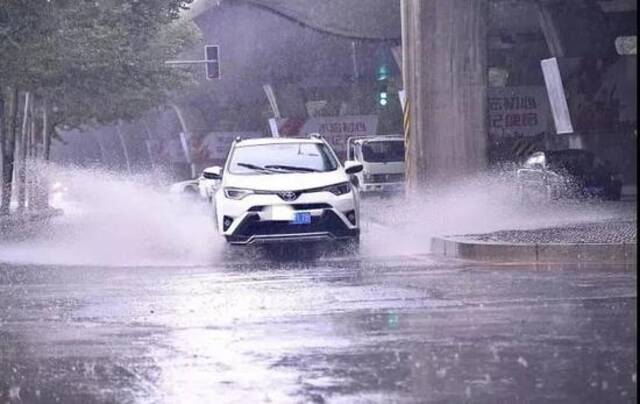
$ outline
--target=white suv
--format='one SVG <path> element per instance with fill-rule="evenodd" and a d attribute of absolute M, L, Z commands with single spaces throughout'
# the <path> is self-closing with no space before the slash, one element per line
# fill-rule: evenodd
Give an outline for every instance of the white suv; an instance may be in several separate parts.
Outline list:
<path fill-rule="evenodd" d="M 359 198 L 358 193 L 351 181 L 351 176 L 362 170 L 362 164 L 349 161 L 343 166 L 327 142 L 318 136 L 312 136 L 308 139 L 294 138 L 269 138 L 237 140 L 232 144 L 224 168 L 210 167 L 203 172 L 205 178 L 220 181 L 212 200 L 217 229 L 229 243 L 244 245 L 256 243 L 291 241 L 339 240 L 358 245 L 360 232 L 359 219 Z"/>

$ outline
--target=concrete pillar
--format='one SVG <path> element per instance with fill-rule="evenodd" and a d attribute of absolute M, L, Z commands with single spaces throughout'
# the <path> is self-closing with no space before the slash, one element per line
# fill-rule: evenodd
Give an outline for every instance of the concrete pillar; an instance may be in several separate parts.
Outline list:
<path fill-rule="evenodd" d="M 487 165 L 486 90 L 487 86 L 487 0 L 402 0 L 403 26 L 403 53 L 406 57 L 406 65 L 403 70 L 409 106 L 410 123 L 407 144 L 408 179 L 411 188 L 421 188 L 482 171 Z"/>

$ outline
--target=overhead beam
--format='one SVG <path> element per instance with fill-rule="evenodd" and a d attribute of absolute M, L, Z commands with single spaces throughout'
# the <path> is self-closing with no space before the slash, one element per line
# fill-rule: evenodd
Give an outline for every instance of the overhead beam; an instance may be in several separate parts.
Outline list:
<path fill-rule="evenodd" d="M 538 20 L 549 50 L 550 56 L 559 58 L 565 56 L 565 52 L 561 41 L 560 36 L 551 12 L 546 4 L 538 0 L 537 5 Z"/>
<path fill-rule="evenodd" d="M 604 12 L 628 12 L 637 10 L 637 0 L 610 0 L 606 1 L 600 1 L 598 2 L 601 8 Z"/>

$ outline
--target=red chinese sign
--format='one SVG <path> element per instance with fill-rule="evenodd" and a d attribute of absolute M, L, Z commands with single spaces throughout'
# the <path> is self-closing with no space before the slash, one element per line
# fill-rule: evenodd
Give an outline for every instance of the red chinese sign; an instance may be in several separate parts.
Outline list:
<path fill-rule="evenodd" d="M 547 95 L 544 86 L 538 87 L 501 87 L 488 89 L 488 127 L 489 135 L 494 137 L 513 136 L 534 136 L 548 130 L 550 111 Z"/>

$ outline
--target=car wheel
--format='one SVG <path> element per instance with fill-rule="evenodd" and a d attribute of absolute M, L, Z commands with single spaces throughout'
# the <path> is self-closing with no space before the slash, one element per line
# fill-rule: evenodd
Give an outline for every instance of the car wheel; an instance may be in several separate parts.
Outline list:
<path fill-rule="evenodd" d="M 360 238 L 361 237 L 357 236 L 347 240 L 343 243 L 342 248 L 343 252 L 347 254 L 348 255 L 359 255 L 360 249 Z"/>

